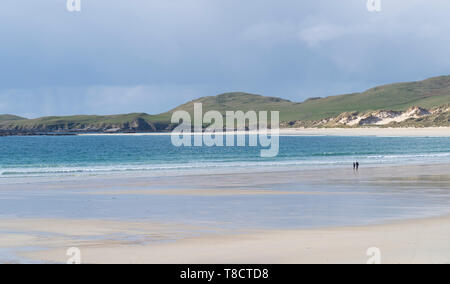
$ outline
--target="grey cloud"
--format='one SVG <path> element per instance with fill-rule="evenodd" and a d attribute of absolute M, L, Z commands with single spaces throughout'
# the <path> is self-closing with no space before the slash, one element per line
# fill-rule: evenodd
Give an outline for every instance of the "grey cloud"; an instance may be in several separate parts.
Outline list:
<path fill-rule="evenodd" d="M 445 0 L 383 0 L 382 13 L 368 13 L 365 0 L 336 1 L 332 0 L 303 1 L 293 0 L 170 0 L 130 0 L 124 1 L 82 0 L 82 13 L 67 13 L 64 0 L 3 0 L 0 12 L 0 62 L 0 112 L 37 115 L 42 114 L 95 113 L 142 111 L 156 113 L 195 97 L 239 90 L 283 97 L 297 101 L 313 96 L 323 96 L 358 91 L 378 84 L 419 79 L 435 75 L 450 74 L 450 40 L 446 33 L 450 28 L 450 2 Z M 26 101 L 18 103 L 11 92 L 19 92 Z M 99 97 L 103 103 L 93 105 Z"/>

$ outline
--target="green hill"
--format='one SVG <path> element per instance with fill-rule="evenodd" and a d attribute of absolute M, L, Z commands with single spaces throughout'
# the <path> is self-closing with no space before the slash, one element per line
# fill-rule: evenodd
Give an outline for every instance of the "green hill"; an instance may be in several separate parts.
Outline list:
<path fill-rule="evenodd" d="M 381 86 L 370 89 L 365 92 L 321 98 L 312 98 L 300 103 L 278 98 L 238 92 L 200 98 L 184 104 L 170 111 L 157 115 L 151 115 L 144 113 L 100 116 L 94 115 L 87 115 L 56 117 L 46 117 L 35 119 L 27 119 L 10 115 L 0 115 L 0 132 L 14 133 L 23 132 L 49 132 L 72 131 L 109 132 L 137 132 L 170 131 L 174 126 L 170 122 L 173 111 L 183 110 L 193 113 L 194 103 L 203 103 L 203 113 L 212 110 L 221 111 L 224 115 L 226 111 L 280 111 L 280 120 L 289 126 L 292 121 L 305 125 L 316 125 L 316 121 L 335 118 L 345 113 L 350 113 L 354 116 L 359 113 L 368 113 L 379 110 L 400 111 L 406 111 L 414 107 L 424 108 L 428 110 L 446 105 L 450 102 L 450 76 L 441 76 L 417 82 L 400 83 Z M 412 119 L 400 125 L 424 125 L 428 126 L 439 125 L 450 125 L 447 109 L 442 109 L 437 117 L 429 116 L 416 121 Z"/>
<path fill-rule="evenodd" d="M 346 95 L 336 96 L 313 100 L 308 101 L 300 105 L 295 109 L 296 113 L 290 112 L 289 120 L 302 120 L 304 121 L 317 120 L 336 116 L 344 112 L 348 112 L 352 111 L 363 112 L 384 109 L 390 110 L 403 111 L 413 106 L 418 106 L 424 108 L 434 108 L 446 104 L 450 102 L 450 76 L 441 76 L 418 82 L 400 83 L 387 85 L 374 88 L 362 93 L 358 93 Z"/>
<path fill-rule="evenodd" d="M 13 131 L 28 132 L 26 131 L 41 132 L 70 131 L 106 132 L 111 131 L 156 131 L 168 126 L 163 121 L 161 126 L 156 116 L 149 115 L 144 113 L 132 113 L 132 114 L 99 116 L 95 115 L 62 116 L 62 117 L 55 116 L 45 117 L 34 119 L 12 121 L 8 121 L 0 123 L 0 130 L 9 131 Z"/>
<path fill-rule="evenodd" d="M 236 111 L 240 110 L 246 112 L 251 110 L 256 111 L 274 111 L 281 110 L 280 116 L 282 116 L 281 120 L 289 118 L 288 110 L 301 104 L 278 98 L 270 97 L 240 92 L 235 92 L 233 93 L 227 93 L 216 96 L 204 97 L 184 104 L 166 113 L 157 116 L 159 119 L 170 120 L 173 112 L 183 110 L 188 112 L 193 116 L 194 103 L 202 103 L 203 111 L 204 113 L 211 110 L 220 111 L 223 115 L 227 111 Z"/>
<path fill-rule="evenodd" d="M 203 111 L 214 110 L 224 112 L 227 110 L 239 110 L 246 111 L 250 110 L 259 111 L 265 110 L 280 111 L 280 120 L 285 122 L 292 121 L 313 121 L 337 116 L 344 112 L 364 112 L 384 109 L 400 111 L 404 111 L 413 106 L 418 106 L 424 108 L 431 108 L 440 106 L 450 102 L 450 76 L 442 76 L 418 82 L 402 83 L 381 86 L 359 93 L 321 98 L 317 98 L 309 99 L 302 103 L 297 103 L 278 98 L 266 97 L 244 93 L 228 93 L 213 97 L 207 97 L 201 98 L 180 106 L 169 112 L 158 116 L 165 119 L 170 118 L 172 112 L 178 110 L 184 110 L 193 113 L 193 103 L 203 103 Z"/>
<path fill-rule="evenodd" d="M 0 114 L 0 124 L 1 122 L 10 121 L 25 120 L 25 118 L 13 115 L 6 114 L 2 114 L 1 116 Z"/>

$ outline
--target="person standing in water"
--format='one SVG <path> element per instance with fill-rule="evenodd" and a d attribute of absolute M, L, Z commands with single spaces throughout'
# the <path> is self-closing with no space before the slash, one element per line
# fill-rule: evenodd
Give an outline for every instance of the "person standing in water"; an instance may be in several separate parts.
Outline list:
<path fill-rule="evenodd" d="M 359 164 L 360 166 L 359 162 L 356 162 L 356 170 L 359 170 Z"/>

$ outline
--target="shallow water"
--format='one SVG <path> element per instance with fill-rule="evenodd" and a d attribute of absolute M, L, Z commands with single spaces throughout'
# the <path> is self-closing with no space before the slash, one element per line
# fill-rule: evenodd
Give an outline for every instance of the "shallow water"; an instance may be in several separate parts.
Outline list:
<path fill-rule="evenodd" d="M 26 184 L 20 183 L 0 186 L 0 218 L 49 218 L 138 220 L 162 223 L 203 225 L 226 229 L 287 229 L 374 224 L 395 220 L 436 216 L 450 213 L 450 181 L 435 181 L 423 183 L 413 180 L 406 183 L 388 168 L 379 170 L 375 175 L 369 167 L 355 174 L 352 170 L 341 170 L 337 172 L 331 169 L 320 171 L 306 172 L 298 171 L 274 173 L 260 173 L 149 178 L 127 176 L 112 180 L 97 177 L 78 182 L 76 178 L 64 182 L 52 181 Z M 426 173 L 419 167 L 414 171 Z M 435 175 L 436 169 L 431 168 Z M 443 173 L 448 168 L 442 168 Z"/>
<path fill-rule="evenodd" d="M 396 220 L 446 215 L 450 213 L 450 138 L 315 137 L 280 137 L 280 153 L 276 158 L 266 159 L 260 157 L 260 148 L 247 147 L 177 148 L 171 145 L 169 136 L 71 136 L 67 137 L 0 137 L 0 219 L 103 219 L 189 225 L 196 225 L 209 231 L 246 231 L 258 229 L 291 229 L 378 224 Z M 23 247 L 5 247 L 0 243 L 0 262 L 30 262 L 16 254 L 25 251 L 42 249 Z M 353 171 L 352 163 L 357 160 L 362 164 L 360 171 Z M 31 232 L 0 232 L 0 236 L 15 233 L 27 235 Z M 115 236 L 120 239 L 134 236 Z"/>
<path fill-rule="evenodd" d="M 212 171 L 220 172 L 247 169 L 303 167 L 308 168 L 347 166 L 357 160 L 364 165 L 386 165 L 424 163 L 445 163 L 450 161 L 450 137 L 442 138 L 432 137 L 428 138 L 418 137 L 333 137 L 329 136 L 317 137 L 307 137 L 285 136 L 280 137 L 280 146 L 279 155 L 274 158 L 260 158 L 260 147 L 173 147 L 170 136 L 72 136 L 52 137 L 40 136 L 38 137 L 0 137 L 0 178 L 36 176 L 95 175 L 122 172 L 145 172 L 156 175 L 171 173 L 195 171 L 199 172 Z"/>

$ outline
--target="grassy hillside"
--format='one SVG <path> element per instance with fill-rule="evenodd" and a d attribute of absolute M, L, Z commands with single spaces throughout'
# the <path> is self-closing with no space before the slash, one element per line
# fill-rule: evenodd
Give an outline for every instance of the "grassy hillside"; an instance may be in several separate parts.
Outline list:
<path fill-rule="evenodd" d="M 0 122 L 10 121 L 25 120 L 25 118 L 13 115 L 5 114 L 1 115 L 0 116 Z"/>
<path fill-rule="evenodd" d="M 166 113 L 158 115 L 158 118 L 162 120 L 170 120 L 172 113 L 175 111 L 183 110 L 188 112 L 193 116 L 194 103 L 202 103 L 203 110 L 204 114 L 208 111 L 213 110 L 218 111 L 224 114 L 227 111 L 236 111 L 240 110 L 246 112 L 251 110 L 256 111 L 272 111 L 283 110 L 280 114 L 282 120 L 288 118 L 288 116 L 283 116 L 288 112 L 284 111 L 300 104 L 298 103 L 294 103 L 290 101 L 278 98 L 270 97 L 239 92 L 234 93 L 228 93 L 216 96 L 206 97 L 201 98 L 182 105 Z"/>
<path fill-rule="evenodd" d="M 84 125 L 90 125 L 113 124 L 121 124 L 134 121 L 139 118 L 151 120 L 152 116 L 142 113 L 138 114 L 132 113 L 134 114 L 114 115 L 103 116 L 91 115 L 63 116 L 52 116 L 26 120 L 16 121 L 15 120 L 14 125 L 21 126 L 30 126 L 41 125 L 45 126 L 52 125 L 63 125 L 67 124 Z"/>
<path fill-rule="evenodd" d="M 205 97 L 180 106 L 169 112 L 158 116 L 165 119 L 170 118 L 171 113 L 176 110 L 185 110 L 192 113 L 194 103 L 203 103 L 204 111 L 215 110 L 223 112 L 226 110 L 253 110 L 257 111 L 266 110 L 280 110 L 280 121 L 296 121 L 300 120 L 305 121 L 317 120 L 337 116 L 342 113 L 354 111 L 363 112 L 382 109 L 395 110 L 405 110 L 413 106 L 419 106 L 425 108 L 433 108 L 450 102 L 450 76 L 442 76 L 418 82 L 402 83 L 388 85 L 377 87 L 361 93 L 310 99 L 302 103 L 297 103 L 277 98 L 266 97 L 244 93 L 230 93 L 221 95 L 214 97 Z"/>
<path fill-rule="evenodd" d="M 26 120 L 8 121 L 0 122 L 0 129 L 8 130 L 29 131 L 53 131 L 89 129 L 93 131 L 97 130 L 101 131 L 105 131 L 109 129 L 118 128 L 125 131 L 129 130 L 154 131 L 158 128 L 167 126 L 166 122 L 160 122 L 157 117 L 143 113 L 132 113 L 133 114 L 99 116 L 93 115 L 64 116 L 62 117 L 52 116 Z"/>
<path fill-rule="evenodd" d="M 334 96 L 305 102 L 296 108 L 297 114 L 292 113 L 293 120 L 316 120 L 336 116 L 344 112 L 355 111 L 362 112 L 381 109 L 396 110 L 405 110 L 413 106 L 417 106 L 425 108 L 433 108 L 450 102 L 450 76 L 442 76 L 418 82 L 401 83 L 382 86 L 371 89 L 365 92 L 339 96 Z"/>
<path fill-rule="evenodd" d="M 136 113 L 120 115 L 97 116 L 91 115 L 56 117 L 46 117 L 30 120 L 10 115 L 0 115 L 0 130 L 7 131 L 52 131 L 73 130 L 108 131 L 112 129 L 120 129 L 120 131 L 159 131 L 170 130 L 170 122 L 173 111 L 183 110 L 193 113 L 194 103 L 203 103 L 203 113 L 213 109 L 221 112 L 242 110 L 243 111 L 280 111 L 280 120 L 284 122 L 301 121 L 305 122 L 314 121 L 337 116 L 345 112 L 364 112 L 380 110 L 387 110 L 404 111 L 413 106 L 429 109 L 450 103 L 450 76 L 441 76 L 418 82 L 400 83 L 381 86 L 359 93 L 321 98 L 315 98 L 307 100 L 302 103 L 288 101 L 284 99 L 244 93 L 228 93 L 216 96 L 204 97 L 184 104 L 168 112 L 157 115 L 151 115 L 143 113 Z M 439 125 L 448 123 L 448 119 L 444 117 L 439 117 Z M 434 121 L 426 121 L 426 125 L 433 125 Z"/>

